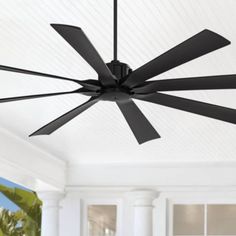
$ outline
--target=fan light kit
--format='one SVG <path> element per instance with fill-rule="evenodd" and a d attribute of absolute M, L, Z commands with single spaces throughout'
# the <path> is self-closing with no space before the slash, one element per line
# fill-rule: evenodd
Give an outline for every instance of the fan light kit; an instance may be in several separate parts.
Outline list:
<path fill-rule="evenodd" d="M 139 144 L 143 143 L 150 140 L 160 138 L 160 136 L 132 99 L 136 99 L 153 103 L 224 121 L 236 124 L 236 110 L 224 107 L 192 100 L 171 95 L 164 94 L 159 92 L 166 91 L 197 90 L 228 89 L 236 88 L 236 75 L 224 75 L 171 79 L 146 81 L 156 76 L 180 65 L 221 48 L 230 44 L 230 41 L 219 35 L 211 31 L 206 29 L 197 34 L 137 69 L 133 71 L 128 65 L 117 60 L 117 0 L 114 0 L 114 59 L 109 63 L 105 64 L 101 57 L 84 33 L 82 29 L 74 26 L 58 24 L 51 24 L 54 30 L 70 44 L 79 54 L 98 74 L 98 80 L 80 80 L 16 68 L 0 65 L 0 70 L 46 77 L 64 80 L 76 83 L 82 87 L 72 91 L 7 98 L 0 99 L 0 102 L 7 102 L 61 95 L 70 94 L 80 94 L 91 97 L 88 101 L 82 104 L 44 126 L 29 136 L 44 135 L 49 135 L 99 101 L 110 101 L 116 103 L 127 122 Z"/>

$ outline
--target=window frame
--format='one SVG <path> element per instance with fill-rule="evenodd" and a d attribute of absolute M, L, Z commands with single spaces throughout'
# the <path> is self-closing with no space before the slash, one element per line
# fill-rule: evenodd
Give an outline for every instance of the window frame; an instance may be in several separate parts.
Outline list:
<path fill-rule="evenodd" d="M 87 236 L 89 232 L 88 231 L 88 226 L 87 222 L 88 218 L 88 206 L 91 205 L 107 205 L 107 206 L 111 205 L 115 205 L 117 209 L 117 213 L 116 230 L 116 236 L 122 236 L 122 223 L 123 213 L 122 215 L 123 209 L 123 203 L 121 199 L 111 198 L 91 198 L 89 199 L 83 200 L 82 215 L 82 235 L 86 235 Z"/>
<path fill-rule="evenodd" d="M 204 236 L 208 236 L 207 233 L 207 205 L 236 205 L 236 200 L 235 196 L 230 196 L 229 198 L 225 197 L 208 197 L 210 196 L 197 197 L 193 194 L 190 198 L 190 195 L 188 198 L 185 196 L 174 198 L 168 199 L 168 210 L 167 215 L 168 213 L 167 235 L 170 236 L 174 236 L 173 231 L 173 218 L 174 214 L 173 213 L 174 209 L 174 205 L 178 204 L 187 205 L 204 205 Z"/>

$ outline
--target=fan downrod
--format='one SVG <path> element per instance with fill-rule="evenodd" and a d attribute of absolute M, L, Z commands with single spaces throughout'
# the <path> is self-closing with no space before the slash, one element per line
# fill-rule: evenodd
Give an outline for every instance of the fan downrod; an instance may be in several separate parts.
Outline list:
<path fill-rule="evenodd" d="M 101 91 L 101 94 L 100 99 L 102 100 L 115 102 L 119 101 L 120 102 L 124 102 L 130 99 L 132 93 L 130 89 L 121 85 L 128 76 L 132 71 L 128 64 L 121 62 L 117 59 L 117 46 L 118 42 L 117 38 L 118 24 L 118 11 L 117 0 L 113 0 L 114 2 L 114 23 L 113 27 L 114 31 L 114 39 L 113 43 L 114 49 L 114 58 L 111 62 L 107 63 L 106 64 L 109 69 L 114 76 L 114 78 L 116 81 L 116 85 L 112 87 L 103 87 Z"/>

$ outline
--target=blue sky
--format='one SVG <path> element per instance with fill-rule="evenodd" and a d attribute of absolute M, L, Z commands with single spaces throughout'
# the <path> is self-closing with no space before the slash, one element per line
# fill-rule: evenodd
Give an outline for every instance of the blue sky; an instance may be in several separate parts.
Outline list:
<path fill-rule="evenodd" d="M 17 206 L 7 198 L 1 193 L 0 194 L 0 207 L 2 207 L 8 209 L 12 211 L 16 211 L 20 208 Z M 15 188 L 14 187 L 26 189 L 24 187 L 16 184 L 12 182 L 0 177 L 0 184 L 10 187 L 11 187 Z"/>

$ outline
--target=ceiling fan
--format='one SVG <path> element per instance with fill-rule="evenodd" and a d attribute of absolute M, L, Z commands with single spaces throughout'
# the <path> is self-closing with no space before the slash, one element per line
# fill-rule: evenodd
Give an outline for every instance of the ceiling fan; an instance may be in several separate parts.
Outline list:
<path fill-rule="evenodd" d="M 218 49 L 230 44 L 230 41 L 219 35 L 211 31 L 206 29 L 197 34 L 137 69 L 133 71 L 128 65 L 117 60 L 117 0 L 114 0 L 114 59 L 109 63 L 105 64 L 101 57 L 84 33 L 82 29 L 74 26 L 58 24 L 51 24 L 54 30 L 66 40 L 98 74 L 98 80 L 80 80 L 49 74 L 16 68 L 0 65 L 0 70 L 46 77 L 64 80 L 83 86 L 73 91 L 15 97 L 0 99 L 0 102 L 7 102 L 46 97 L 70 94 L 82 94 L 90 97 L 88 101 L 71 110 L 34 132 L 29 136 L 42 135 L 49 135 L 99 101 L 110 101 L 116 103 L 127 122 L 139 144 L 153 139 L 160 138 L 160 136 L 132 99 L 137 99 L 169 107 L 236 124 L 236 110 L 224 107 L 161 93 L 163 91 L 194 90 L 217 89 L 231 89 L 236 88 L 236 75 L 224 75 L 184 78 L 162 80 L 146 81 L 171 69 Z"/>

